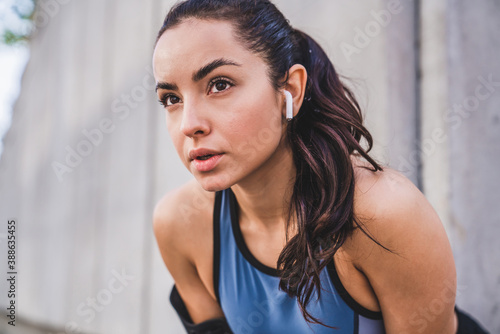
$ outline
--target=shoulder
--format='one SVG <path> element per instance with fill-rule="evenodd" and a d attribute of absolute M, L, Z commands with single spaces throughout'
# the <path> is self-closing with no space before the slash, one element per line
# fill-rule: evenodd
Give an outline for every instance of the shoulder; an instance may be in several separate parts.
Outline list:
<path fill-rule="evenodd" d="M 354 213 L 360 225 L 346 243 L 344 249 L 349 255 L 354 265 L 368 280 L 380 304 L 388 332 L 423 330 L 433 332 L 448 333 L 453 324 L 452 320 L 456 283 L 456 272 L 452 253 L 445 229 L 438 215 L 420 190 L 408 179 L 397 171 L 385 166 L 384 171 L 372 172 L 362 168 L 355 168 L 356 179 L 354 206 Z M 435 302 L 438 295 L 442 312 L 434 317 L 432 321 L 425 321 L 419 310 L 425 309 Z M 383 247 L 376 244 L 371 238 L 380 243 Z"/>
<path fill-rule="evenodd" d="M 153 228 L 160 250 L 168 249 L 180 252 L 192 260 L 193 246 L 197 244 L 197 236 L 202 236 L 211 225 L 213 206 L 215 194 L 204 190 L 194 178 L 185 184 L 166 193 L 158 202 L 155 207 L 153 215 Z"/>
<path fill-rule="evenodd" d="M 433 216 L 435 212 L 423 194 L 411 181 L 398 171 L 385 166 L 383 171 L 374 172 L 361 167 L 367 165 L 364 163 L 359 163 L 355 168 L 355 182 L 354 211 L 359 218 L 367 223 L 372 220 L 372 227 L 383 227 L 378 224 L 384 222 L 387 227 L 395 228 L 397 226 L 387 226 L 393 223 L 397 224 L 398 219 L 404 218 L 413 213 L 419 213 Z M 413 226 L 405 225 L 405 229 Z"/>
<path fill-rule="evenodd" d="M 223 313 L 216 300 L 211 279 L 212 238 L 213 234 L 212 221 L 215 193 L 204 191 L 195 179 L 184 185 L 165 194 L 155 207 L 153 218 L 153 227 L 159 250 L 167 269 L 173 278 L 179 294 L 194 324 L 198 324 L 207 320 L 222 317 Z"/>
<path fill-rule="evenodd" d="M 385 242 L 388 246 L 403 251 L 408 245 L 406 239 L 410 237 L 413 244 L 422 246 L 433 241 L 442 242 L 447 246 L 447 237 L 442 223 L 437 213 L 421 191 L 407 178 L 399 172 L 386 166 L 383 171 L 372 172 L 359 166 L 355 168 L 355 181 L 354 212 L 359 221 L 368 232 Z M 355 235 L 361 238 L 362 231 L 356 231 Z"/>

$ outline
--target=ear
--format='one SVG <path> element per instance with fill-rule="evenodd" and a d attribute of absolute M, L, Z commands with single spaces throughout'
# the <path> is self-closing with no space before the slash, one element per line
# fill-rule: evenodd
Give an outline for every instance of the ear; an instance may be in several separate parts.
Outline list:
<path fill-rule="evenodd" d="M 289 77 L 288 82 L 284 89 L 290 92 L 293 98 L 293 114 L 295 118 L 302 105 L 304 99 L 305 91 L 307 80 L 307 71 L 303 65 L 299 64 L 294 64 L 289 70 Z M 283 95 L 283 101 L 285 101 L 284 93 Z"/>

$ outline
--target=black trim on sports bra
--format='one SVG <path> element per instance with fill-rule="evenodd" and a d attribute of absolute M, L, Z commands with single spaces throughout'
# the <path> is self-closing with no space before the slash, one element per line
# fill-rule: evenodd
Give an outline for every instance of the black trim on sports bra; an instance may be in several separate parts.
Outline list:
<path fill-rule="evenodd" d="M 338 275 L 335 265 L 333 260 L 327 264 L 327 269 L 331 280 L 337 291 L 346 304 L 353 310 L 360 315 L 366 318 L 374 320 L 382 320 L 382 312 L 369 310 L 361 305 L 356 301 L 352 297 L 347 291 L 343 285 Z"/>
<path fill-rule="evenodd" d="M 359 314 L 355 312 L 354 315 L 354 321 L 353 330 L 353 334 L 359 334 Z"/>
<path fill-rule="evenodd" d="M 257 269 L 262 272 L 268 275 L 272 276 L 279 277 L 278 270 L 274 268 L 265 265 L 255 258 L 248 248 L 244 240 L 240 227 L 239 222 L 238 207 L 237 200 L 234 194 L 230 188 L 228 188 L 229 199 L 230 203 L 230 211 L 232 228 L 235 239 L 237 246 L 244 257 L 247 261 Z"/>
<path fill-rule="evenodd" d="M 222 191 L 218 191 L 215 195 L 213 215 L 213 274 L 214 292 L 219 306 L 221 306 L 219 292 L 219 280 L 220 258 L 220 217 L 221 205 Z"/>
<path fill-rule="evenodd" d="M 229 198 L 231 221 L 233 232 L 237 246 L 244 257 L 250 264 L 263 273 L 272 276 L 279 277 L 278 270 L 274 268 L 265 265 L 255 258 L 248 248 L 245 242 L 239 225 L 238 214 L 238 206 L 236 198 L 230 187 L 227 191 Z M 377 320 L 382 320 L 382 312 L 379 312 L 368 310 L 353 299 L 342 284 L 335 267 L 334 261 L 332 260 L 327 265 L 328 274 L 332 283 L 343 300 L 354 312 L 366 318 Z"/>

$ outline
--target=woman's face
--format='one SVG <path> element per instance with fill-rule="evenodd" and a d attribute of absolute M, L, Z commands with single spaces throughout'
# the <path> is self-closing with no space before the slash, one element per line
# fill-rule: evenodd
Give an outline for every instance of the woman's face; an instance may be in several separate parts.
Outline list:
<path fill-rule="evenodd" d="M 284 96 L 276 92 L 269 81 L 265 62 L 258 56 L 250 52 L 237 42 L 233 35 L 233 29 L 230 23 L 223 21 L 188 19 L 179 25 L 166 31 L 157 43 L 153 58 L 154 73 L 157 84 L 157 93 L 165 108 L 167 128 L 179 156 L 184 164 L 206 191 L 215 191 L 225 189 L 238 182 L 262 180 L 263 176 L 268 175 L 273 165 L 277 165 L 286 150 L 284 137 L 285 128 L 282 116 L 284 112 Z M 219 154 L 207 160 L 197 159 L 196 155 L 207 153 Z M 197 151 L 208 148 L 209 152 Z"/>

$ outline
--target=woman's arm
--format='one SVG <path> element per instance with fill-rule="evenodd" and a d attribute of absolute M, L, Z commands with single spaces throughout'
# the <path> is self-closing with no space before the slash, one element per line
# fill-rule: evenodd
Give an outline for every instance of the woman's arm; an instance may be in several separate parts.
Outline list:
<path fill-rule="evenodd" d="M 406 178 L 393 170 L 387 169 L 374 178 L 369 190 L 357 192 L 355 199 L 355 212 L 364 225 L 365 230 L 373 236 L 380 243 L 394 252 L 389 252 L 377 245 L 359 230 L 355 232 L 351 241 L 350 252 L 354 254 L 355 266 L 366 275 L 378 299 L 383 316 L 387 334 L 439 333 L 444 334 L 456 334 L 456 323 L 454 310 L 456 290 L 456 273 L 452 251 L 444 228 L 437 214 L 421 192 Z"/>
<path fill-rule="evenodd" d="M 199 275 L 192 255 L 196 250 L 196 229 L 200 227 L 195 225 L 200 223 L 199 210 L 193 210 L 192 214 L 184 212 L 190 207 L 181 204 L 188 203 L 193 194 L 189 189 L 189 184 L 167 194 L 157 205 L 154 212 L 153 225 L 154 232 L 161 255 L 168 270 L 174 279 L 177 292 L 185 305 L 194 324 L 198 324 L 211 319 L 223 317 L 224 315 L 217 302 L 208 292 Z M 179 208 L 184 209 L 183 214 Z"/>

